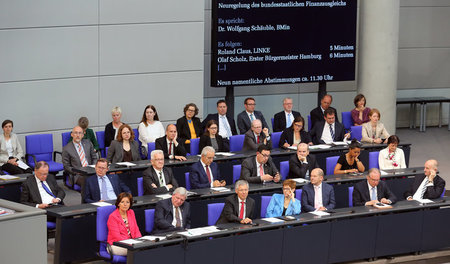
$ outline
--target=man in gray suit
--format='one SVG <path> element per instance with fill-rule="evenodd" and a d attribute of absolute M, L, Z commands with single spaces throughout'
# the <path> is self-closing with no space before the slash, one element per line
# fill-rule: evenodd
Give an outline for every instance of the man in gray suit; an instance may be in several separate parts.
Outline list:
<path fill-rule="evenodd" d="M 174 191 L 178 186 L 177 182 L 173 175 L 172 168 L 164 167 L 164 152 L 161 150 L 153 150 L 151 153 L 151 163 L 152 165 L 143 172 L 143 179 L 144 195 L 155 194 L 162 194 Z"/>
<path fill-rule="evenodd" d="M 252 121 L 251 129 L 246 132 L 245 135 L 242 152 L 243 151 L 252 151 L 250 150 L 256 151 L 258 147 L 259 144 L 263 144 L 267 146 L 270 150 L 272 147 L 272 143 L 268 128 L 267 127 L 263 128 L 262 129 L 262 125 L 261 120 L 257 119 Z"/>
<path fill-rule="evenodd" d="M 256 153 L 256 157 L 254 156 L 247 158 L 242 162 L 240 180 L 245 180 L 250 183 L 260 183 L 273 181 L 278 183 L 280 180 L 280 175 L 277 169 L 270 156 L 270 149 L 265 145 L 259 145 Z"/>

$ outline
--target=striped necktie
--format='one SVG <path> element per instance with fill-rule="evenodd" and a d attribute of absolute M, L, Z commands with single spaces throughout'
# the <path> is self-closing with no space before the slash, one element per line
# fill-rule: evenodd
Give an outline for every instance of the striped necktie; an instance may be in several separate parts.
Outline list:
<path fill-rule="evenodd" d="M 80 159 L 82 166 L 83 167 L 84 167 L 88 166 L 88 163 L 86 159 L 84 151 L 81 145 L 81 143 L 77 143 L 76 146 L 77 144 L 77 149 Z"/>

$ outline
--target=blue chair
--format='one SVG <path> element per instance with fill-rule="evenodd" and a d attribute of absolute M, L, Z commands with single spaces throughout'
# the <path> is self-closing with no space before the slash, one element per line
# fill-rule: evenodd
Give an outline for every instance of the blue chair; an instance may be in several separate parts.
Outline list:
<path fill-rule="evenodd" d="M 132 130 L 134 131 L 134 140 L 138 141 L 136 142 L 140 142 L 139 139 L 139 132 L 137 128 Z"/>
<path fill-rule="evenodd" d="M 278 148 L 280 139 L 282 132 L 276 132 L 272 133 L 271 137 L 272 143 L 272 148 Z"/>
<path fill-rule="evenodd" d="M 138 196 L 143 196 L 144 194 L 143 179 L 143 177 L 139 177 L 138 179 L 137 177 L 137 188 Z"/>
<path fill-rule="evenodd" d="M 303 189 L 296 189 L 295 192 L 295 198 L 299 200 L 301 200 L 302 190 Z"/>
<path fill-rule="evenodd" d="M 284 161 L 280 162 L 280 169 L 281 179 L 284 180 L 286 179 L 289 173 L 289 161 Z"/>
<path fill-rule="evenodd" d="M 351 116 L 351 112 L 343 112 L 341 113 L 342 119 L 342 123 L 344 127 L 346 130 L 350 130 L 353 125 L 353 121 Z"/>
<path fill-rule="evenodd" d="M 69 141 L 71 137 L 71 132 L 65 132 L 61 134 L 62 138 L 62 147 L 64 147 Z"/>
<path fill-rule="evenodd" d="M 311 131 L 312 127 L 311 116 L 309 115 L 307 116 L 308 122 L 308 131 Z"/>
<path fill-rule="evenodd" d="M 374 168 L 379 168 L 378 157 L 379 159 L 379 151 L 374 151 L 376 152 L 369 152 L 369 169 Z"/>
<path fill-rule="evenodd" d="M 36 135 L 29 135 L 25 137 L 26 143 L 26 160 L 29 166 L 34 168 L 36 162 L 41 161 L 46 161 L 49 165 L 49 172 L 53 174 L 57 174 L 64 169 L 62 163 L 55 162 L 57 152 L 60 156 L 62 153 L 57 151 L 53 151 L 53 141 L 52 134 L 38 134 Z"/>
<path fill-rule="evenodd" d="M 243 147 L 243 143 L 244 141 L 245 135 L 234 135 L 230 137 L 230 151 L 232 152 L 236 152 L 241 151 Z"/>
<path fill-rule="evenodd" d="M 124 256 L 112 255 L 107 252 L 107 241 L 108 233 L 107 222 L 110 214 L 117 208 L 113 205 L 110 206 L 98 207 L 97 210 L 97 216 L 96 220 L 97 226 L 97 240 L 100 244 L 98 255 L 104 259 L 113 263 L 126 263 L 128 257 Z"/>
<path fill-rule="evenodd" d="M 329 175 L 333 175 L 334 173 L 334 169 L 336 165 L 339 158 L 339 156 L 331 156 L 326 158 L 326 174 Z"/>
<path fill-rule="evenodd" d="M 261 208 L 260 217 L 263 218 L 266 216 L 267 209 L 269 202 L 270 204 L 271 196 L 261 196 Z"/>
<path fill-rule="evenodd" d="M 148 210 L 144 210 L 145 220 L 145 231 L 149 234 L 153 231 L 154 225 L 154 217 L 155 209 L 146 209 Z"/>
<path fill-rule="evenodd" d="M 100 150 L 101 156 L 101 157 L 106 158 L 105 145 L 105 132 L 103 131 L 95 131 Z"/>
<path fill-rule="evenodd" d="M 350 187 L 348 187 L 348 201 L 349 207 L 353 207 L 353 193 L 354 187 L 352 186 Z"/>
<path fill-rule="evenodd" d="M 238 179 L 239 181 L 241 170 L 241 165 L 233 165 L 233 185 Z"/>
<path fill-rule="evenodd" d="M 191 190 L 191 187 L 189 174 L 190 174 L 189 172 L 185 172 L 185 186 L 186 184 L 185 188 L 188 190 Z"/>
<path fill-rule="evenodd" d="M 271 118 L 272 130 L 274 130 L 274 118 Z"/>
<path fill-rule="evenodd" d="M 151 157 L 151 153 L 154 149 L 155 151 L 156 146 L 155 148 L 155 142 L 152 142 L 148 143 L 148 153 L 147 157 L 150 161 Z"/>
<path fill-rule="evenodd" d="M 201 150 L 199 150 L 199 142 L 200 138 L 194 138 L 196 139 L 191 139 L 190 142 L 191 142 L 190 145 L 190 155 L 196 155 L 200 154 Z"/>
<path fill-rule="evenodd" d="M 106 146 L 105 151 L 106 156 L 107 156 L 109 147 L 107 147 Z"/>
<path fill-rule="evenodd" d="M 210 226 L 215 225 L 220 216 L 224 206 L 224 203 L 212 203 L 207 205 L 208 209 L 208 225 Z"/>
<path fill-rule="evenodd" d="M 356 140 L 361 141 L 362 137 L 362 126 L 351 126 L 351 138 L 354 139 L 358 139 Z"/>

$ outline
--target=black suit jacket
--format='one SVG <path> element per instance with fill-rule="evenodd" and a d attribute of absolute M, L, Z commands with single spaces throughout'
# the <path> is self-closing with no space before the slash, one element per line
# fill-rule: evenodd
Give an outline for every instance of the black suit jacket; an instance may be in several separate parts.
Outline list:
<path fill-rule="evenodd" d="M 314 187 L 311 183 L 307 183 L 309 184 L 304 185 L 302 189 L 301 202 L 301 206 L 302 212 L 310 212 L 315 210 L 314 206 L 315 196 L 315 192 Z M 322 205 L 328 210 L 334 209 L 336 204 L 335 201 L 335 197 L 334 190 L 333 186 L 330 185 L 324 182 L 322 182 Z"/>
<path fill-rule="evenodd" d="M 208 114 L 208 115 L 202 122 L 202 131 L 205 131 L 207 123 L 211 120 L 215 120 L 217 122 L 218 128 L 218 132 L 219 130 L 219 123 L 220 125 L 219 118 L 219 114 L 217 113 L 215 114 Z M 238 134 L 236 128 L 235 121 L 232 117 L 226 116 L 227 119 L 231 130 L 232 135 L 236 135 Z"/>
<path fill-rule="evenodd" d="M 105 147 L 109 147 L 111 143 L 111 141 L 115 139 L 114 137 L 115 133 L 115 130 L 112 124 L 112 123 L 113 122 L 109 123 L 105 126 L 105 130 L 104 141 Z"/>
<path fill-rule="evenodd" d="M 234 194 L 226 198 L 224 207 L 222 212 L 216 224 L 222 224 L 240 222 L 242 219 L 239 218 L 240 211 L 240 207 L 238 198 L 237 194 Z M 247 218 L 254 219 L 256 218 L 255 209 L 255 202 L 252 198 L 248 197 L 247 196 L 246 203 L 246 215 L 245 215 Z"/>
<path fill-rule="evenodd" d="M 305 178 L 307 171 L 311 176 L 311 171 L 316 168 L 319 168 L 319 166 L 314 155 L 309 154 L 306 158 L 308 163 L 306 164 L 302 164 L 299 160 L 296 154 L 292 155 L 289 161 L 289 173 L 287 177 L 288 178 Z"/>
<path fill-rule="evenodd" d="M 199 153 L 200 151 L 200 154 L 204 147 L 208 146 L 212 146 L 210 137 L 206 135 L 202 135 L 200 138 L 199 145 Z M 218 146 L 219 147 L 218 152 L 227 152 L 230 150 L 226 148 L 223 142 L 223 138 L 220 135 L 216 134 L 216 139 Z"/>
<path fill-rule="evenodd" d="M 310 113 L 311 121 L 311 127 L 314 127 L 315 123 L 319 121 L 324 121 L 324 115 L 320 106 L 317 106 L 319 107 L 313 109 Z M 335 118 L 336 122 L 339 122 L 337 111 L 336 109 L 330 106 L 329 108 L 333 109 L 335 113 Z"/>
<path fill-rule="evenodd" d="M 191 133 L 189 127 L 187 118 L 184 116 L 177 120 L 176 125 L 178 136 L 177 138 L 183 139 L 183 143 L 186 140 L 190 140 L 191 138 Z M 195 132 L 197 137 L 201 136 L 203 132 L 201 123 L 199 118 L 197 117 L 193 117 L 192 120 L 194 127 Z"/>
<path fill-rule="evenodd" d="M 266 139 L 266 135 L 262 132 L 260 134 L 260 142 L 258 145 L 257 140 L 252 130 L 250 128 L 245 134 L 242 151 L 256 151 L 258 147 L 259 144 L 264 144 L 264 140 Z M 266 144 L 271 150 L 272 146 L 272 143 L 271 138 L 269 141 L 268 139 Z"/>
<path fill-rule="evenodd" d="M 157 194 L 162 194 L 174 191 L 177 187 L 178 189 L 178 184 L 176 180 L 173 175 L 172 169 L 168 167 L 163 167 L 163 173 L 166 185 L 170 184 L 174 187 L 170 189 L 168 191 L 166 187 L 160 185 L 159 178 L 152 165 L 150 167 L 146 169 L 143 173 L 143 179 L 144 195 Z M 152 187 L 152 183 L 153 183 L 157 186 L 156 188 Z"/>
<path fill-rule="evenodd" d="M 241 134 L 245 134 L 251 127 L 251 121 L 247 114 L 247 113 L 244 109 L 244 111 L 238 114 L 237 119 L 237 125 L 239 129 L 239 133 Z M 268 129 L 268 126 L 266 122 L 264 117 L 260 111 L 256 111 L 255 109 L 254 113 L 255 119 L 259 119 L 262 123 L 262 127 L 264 128 L 267 127 Z"/>
<path fill-rule="evenodd" d="M 274 123 L 273 132 L 280 132 L 286 129 L 286 118 L 285 111 L 282 111 L 274 115 Z M 301 116 L 301 114 L 300 113 L 296 111 L 292 111 L 292 116 L 293 114 L 294 119 L 299 116 Z"/>
<path fill-rule="evenodd" d="M 86 203 L 90 203 L 97 202 L 101 200 L 101 196 L 100 189 L 98 182 L 97 175 L 92 175 L 87 178 L 85 185 L 85 190 L 83 200 Z M 122 182 L 116 174 L 112 174 L 110 175 L 106 175 L 110 181 L 114 191 L 117 197 L 120 193 L 125 192 L 131 193 L 130 189 Z"/>
<path fill-rule="evenodd" d="M 280 137 L 279 146 L 277 147 L 282 148 L 283 148 L 284 143 L 289 143 L 287 144 L 292 145 L 294 141 L 294 130 L 291 128 L 286 128 L 282 133 Z M 309 133 L 303 130 L 304 131 L 300 131 L 301 143 L 305 143 L 307 144 L 313 141 L 311 139 Z"/>
<path fill-rule="evenodd" d="M 325 144 L 325 142 L 321 139 L 324 127 L 326 123 L 324 119 L 323 121 L 317 122 L 313 128 L 311 129 L 310 134 L 312 138 L 314 144 Z M 342 124 L 338 122 L 335 122 L 335 130 L 334 128 L 335 137 L 334 141 L 343 141 L 345 133 L 344 128 Z"/>
<path fill-rule="evenodd" d="M 165 159 L 169 159 L 168 148 L 166 138 L 168 137 L 164 136 L 155 140 L 155 149 L 163 150 Z M 174 147 L 174 153 L 172 153 L 173 155 L 182 156 L 186 156 L 187 153 L 185 148 L 184 147 L 184 140 L 177 138 L 178 146 Z"/>
<path fill-rule="evenodd" d="M 155 212 L 154 223 L 154 228 L 153 233 L 160 233 L 174 231 L 176 230 L 189 229 L 191 225 L 190 212 L 190 204 L 186 201 L 180 206 L 182 221 L 182 228 L 177 229 L 176 227 L 172 225 L 173 219 L 174 219 L 173 206 L 171 198 L 168 199 L 157 201 Z"/>
<path fill-rule="evenodd" d="M 21 203 L 34 207 L 38 204 L 42 204 L 42 201 L 37 184 L 36 179 L 34 175 L 30 175 L 22 184 L 22 190 L 20 200 Z M 65 192 L 57 183 L 55 178 L 52 174 L 48 174 L 46 181 L 47 184 L 54 195 L 61 200 L 61 204 L 63 204 L 63 200 L 65 196 Z"/>
<path fill-rule="evenodd" d="M 210 188 L 210 184 L 206 173 L 201 162 L 199 161 L 191 165 L 189 177 L 191 186 L 192 189 L 209 188 Z M 212 174 L 213 179 L 216 180 L 222 180 L 218 166 L 215 162 L 212 162 L 209 167 Z"/>
<path fill-rule="evenodd" d="M 353 206 L 361 206 L 365 205 L 366 202 L 371 201 L 370 192 L 369 190 L 367 181 L 366 180 L 358 183 L 354 186 L 353 195 Z M 386 183 L 384 181 L 380 180 L 379 184 L 377 186 L 377 198 L 379 202 L 383 198 L 389 199 L 394 204 L 397 200 L 395 196 L 390 190 Z"/>
<path fill-rule="evenodd" d="M 437 174 L 433 180 L 433 186 L 428 186 L 424 194 L 423 199 L 436 199 L 440 197 L 444 190 L 445 184 L 445 180 L 440 177 Z M 410 196 L 413 196 L 417 190 L 420 186 L 425 177 L 424 173 L 421 175 L 416 175 L 413 184 L 410 186 L 409 190 L 404 193 L 404 197 L 406 198 Z"/>
<path fill-rule="evenodd" d="M 240 179 L 245 180 L 250 183 L 262 183 L 261 179 L 257 175 L 258 169 L 256 163 L 256 156 L 252 156 L 247 158 L 242 162 L 241 169 Z M 263 165 L 264 173 L 273 176 L 275 176 L 277 172 L 278 174 L 278 170 L 273 162 L 271 157 L 269 157 L 268 161 Z"/>

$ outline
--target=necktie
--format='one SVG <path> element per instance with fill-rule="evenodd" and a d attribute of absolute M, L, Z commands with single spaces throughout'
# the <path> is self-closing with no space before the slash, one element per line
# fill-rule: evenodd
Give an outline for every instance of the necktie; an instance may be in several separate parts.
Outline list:
<path fill-rule="evenodd" d="M 179 207 L 176 207 L 176 217 L 175 215 L 176 219 L 176 226 L 177 228 L 181 227 L 181 221 Z"/>
<path fill-rule="evenodd" d="M 315 192 L 314 204 L 314 208 L 317 209 L 321 207 L 321 205 L 319 201 L 320 197 L 319 186 L 314 186 Z"/>
<path fill-rule="evenodd" d="M 260 169 L 259 167 L 260 173 L 260 177 L 264 175 L 264 171 L 263 166 L 264 165 L 260 164 Z"/>
<path fill-rule="evenodd" d="M 244 218 L 245 202 L 243 200 L 241 203 L 240 213 L 239 218 L 242 219 Z"/>
<path fill-rule="evenodd" d="M 103 201 L 109 200 L 108 198 L 107 189 L 106 182 L 104 178 L 106 176 L 102 176 L 104 177 L 101 177 L 101 186 L 102 184 L 101 189 L 102 187 L 101 194 L 101 200 L 105 200 Z"/>
<path fill-rule="evenodd" d="M 426 191 L 427 187 L 426 185 L 427 185 L 429 181 L 427 180 L 424 185 L 421 191 L 421 194 L 420 199 L 423 199 L 423 197 Z"/>
<path fill-rule="evenodd" d="M 260 136 L 257 136 L 257 144 L 261 143 L 260 142 Z"/>
<path fill-rule="evenodd" d="M 209 167 L 208 165 L 205 165 L 205 168 L 209 183 L 211 183 L 211 181 L 212 181 L 210 172 Z"/>
<path fill-rule="evenodd" d="M 82 148 L 80 143 L 75 144 L 77 145 L 78 151 L 80 158 L 80 162 L 81 160 L 82 167 L 84 167 L 88 166 L 88 162 L 87 162 L 83 148 Z"/>
<path fill-rule="evenodd" d="M 288 116 L 286 124 L 286 128 L 290 127 L 292 125 L 291 118 L 291 113 L 288 113 Z"/>
<path fill-rule="evenodd" d="M 51 190 L 43 183 L 45 182 L 41 181 L 42 186 L 45 191 L 51 196 L 55 198 L 57 197 L 51 192 Z"/>
<path fill-rule="evenodd" d="M 254 113 L 250 114 L 250 118 L 252 122 L 254 119 L 254 115 L 252 114 Z"/>
<path fill-rule="evenodd" d="M 168 152 L 169 156 L 172 155 L 172 142 L 173 141 L 169 142 L 169 148 Z"/>
<path fill-rule="evenodd" d="M 160 187 L 166 186 L 165 185 L 164 183 L 162 171 L 159 172 L 159 177 Z"/>
<path fill-rule="evenodd" d="M 377 198 L 375 190 L 376 190 L 375 187 L 372 187 L 371 190 L 371 200 L 377 200 Z"/>
<path fill-rule="evenodd" d="M 226 130 L 227 134 L 227 138 L 231 137 L 232 135 L 231 131 L 226 118 L 224 117 L 226 116 L 221 116 L 222 122 Z"/>
<path fill-rule="evenodd" d="M 332 140 L 334 141 L 335 137 L 334 132 L 332 126 L 332 124 L 329 124 L 329 127 Z"/>

